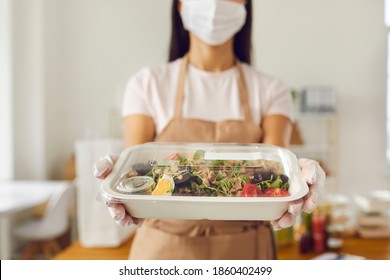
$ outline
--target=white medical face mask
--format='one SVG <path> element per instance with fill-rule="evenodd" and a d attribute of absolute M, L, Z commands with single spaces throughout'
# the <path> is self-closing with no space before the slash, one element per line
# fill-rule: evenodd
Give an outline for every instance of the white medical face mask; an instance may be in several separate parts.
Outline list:
<path fill-rule="evenodd" d="M 241 29 L 245 22 L 246 18 L 246 10 L 243 4 L 232 1 L 224 0 L 182 0 L 182 11 L 181 15 L 184 26 L 185 29 L 193 33 L 207 44 L 215 46 L 223 44 Z"/>

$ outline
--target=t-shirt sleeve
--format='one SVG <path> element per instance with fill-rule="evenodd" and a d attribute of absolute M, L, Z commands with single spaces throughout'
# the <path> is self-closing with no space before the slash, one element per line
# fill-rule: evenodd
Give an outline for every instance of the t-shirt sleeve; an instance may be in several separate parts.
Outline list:
<path fill-rule="evenodd" d="M 264 116 L 267 116 L 276 114 L 285 116 L 294 122 L 294 110 L 292 95 L 290 89 L 281 81 L 275 78 L 270 84 L 267 91 L 267 100 L 265 108 L 263 108 Z"/>
<path fill-rule="evenodd" d="M 149 106 L 147 106 L 151 103 L 146 101 L 149 100 L 148 94 L 147 87 L 145 83 L 148 74 L 146 70 L 142 70 L 130 78 L 126 86 L 123 99 L 122 110 L 122 117 L 134 114 L 139 114 L 144 115 L 151 116 L 151 114 Z"/>

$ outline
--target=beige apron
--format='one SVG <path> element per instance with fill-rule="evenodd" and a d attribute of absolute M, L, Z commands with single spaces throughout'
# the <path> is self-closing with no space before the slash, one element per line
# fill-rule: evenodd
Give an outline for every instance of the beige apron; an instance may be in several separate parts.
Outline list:
<path fill-rule="evenodd" d="M 276 259 L 275 249 L 272 231 L 268 222 L 244 221 L 220 221 L 198 220 L 172 220 L 146 219 L 141 227 L 137 229 L 130 253 L 129 259 L 147 259 L 151 260 L 162 259 L 198 259 L 202 260 L 215 259 Z M 181 66 L 175 108 L 174 117 L 162 132 L 156 137 L 155 142 L 209 142 L 256 143 L 261 142 L 261 128 L 253 122 L 249 105 L 247 89 L 240 63 L 235 64 L 239 75 L 239 86 L 241 109 L 244 114 L 244 120 L 226 120 L 215 122 L 193 119 L 182 119 L 182 110 L 184 95 L 184 84 L 189 60 L 185 55 Z"/>

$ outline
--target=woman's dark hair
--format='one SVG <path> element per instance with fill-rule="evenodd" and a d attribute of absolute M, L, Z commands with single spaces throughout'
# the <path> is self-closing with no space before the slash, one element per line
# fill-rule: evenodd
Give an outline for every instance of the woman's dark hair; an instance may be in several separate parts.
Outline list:
<path fill-rule="evenodd" d="M 178 4 L 180 0 L 173 0 L 171 15 L 172 16 L 171 31 L 171 38 L 169 50 L 169 61 L 173 61 L 183 56 L 188 52 L 189 48 L 189 32 L 184 29 L 183 23 L 181 19 L 181 16 L 178 10 Z M 234 51 L 235 55 L 240 61 L 245 62 L 249 64 L 251 63 L 251 48 L 252 14 L 252 0 L 247 0 L 245 5 L 247 13 L 246 20 L 244 25 L 240 31 L 235 35 L 234 40 Z"/>

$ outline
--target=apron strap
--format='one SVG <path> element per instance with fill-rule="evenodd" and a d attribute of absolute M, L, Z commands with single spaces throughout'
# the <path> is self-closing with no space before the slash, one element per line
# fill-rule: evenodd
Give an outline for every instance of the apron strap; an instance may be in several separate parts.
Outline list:
<path fill-rule="evenodd" d="M 187 71 L 188 61 L 188 54 L 186 54 L 183 58 L 183 60 L 180 66 L 180 70 L 179 75 L 177 90 L 175 104 L 174 118 L 181 119 L 182 117 L 182 111 L 184 96 L 185 80 Z"/>
<path fill-rule="evenodd" d="M 241 109 L 244 115 L 245 120 L 248 121 L 253 121 L 251 112 L 249 104 L 248 92 L 246 84 L 245 79 L 240 61 L 237 58 L 236 63 L 236 67 L 238 72 L 239 78 L 238 77 L 239 89 L 241 105 Z"/>
<path fill-rule="evenodd" d="M 180 68 L 179 72 L 179 76 L 175 103 L 174 118 L 182 119 L 182 110 L 184 98 L 185 79 L 187 71 L 188 63 L 188 53 L 183 58 Z M 241 64 L 239 60 L 236 60 L 236 66 L 238 74 L 238 84 L 239 88 L 241 112 L 242 110 L 244 117 L 245 121 L 253 121 L 248 98 L 248 93 L 246 84 Z"/>

